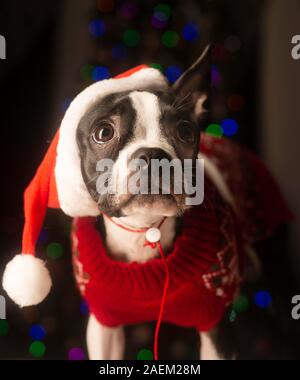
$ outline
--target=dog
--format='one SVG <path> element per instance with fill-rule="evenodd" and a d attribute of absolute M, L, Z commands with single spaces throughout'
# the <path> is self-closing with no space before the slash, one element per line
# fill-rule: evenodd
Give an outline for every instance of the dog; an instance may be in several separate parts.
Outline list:
<path fill-rule="evenodd" d="M 164 217 L 165 220 L 161 227 L 161 245 L 166 255 L 171 251 L 178 234 L 178 226 L 184 214 L 190 208 L 185 203 L 185 195 L 172 193 L 168 194 L 132 194 L 128 193 L 100 194 L 97 190 L 97 177 L 94 172 L 98 161 L 104 159 L 110 159 L 114 162 L 108 176 L 111 183 L 124 176 L 128 179 L 132 173 L 122 170 L 129 160 L 142 159 L 146 168 L 150 171 L 152 160 L 167 160 L 178 159 L 183 162 L 186 158 L 194 161 L 198 158 L 200 130 L 209 117 L 208 107 L 209 103 L 210 73 L 209 48 L 207 48 L 191 67 L 171 86 L 166 91 L 127 91 L 109 95 L 89 108 L 81 119 L 76 134 L 80 155 L 82 176 L 89 192 L 102 214 L 100 231 L 105 240 L 105 244 L 110 256 L 116 261 L 144 263 L 160 256 L 158 245 L 153 248 L 144 245 L 145 238 L 144 234 L 133 234 L 131 229 L 149 228 L 159 225 Z M 124 351 L 124 331 L 122 326 L 110 327 L 101 324 L 92 313 L 87 326 L 87 342 L 90 359 L 122 359 Z M 200 359 L 216 359 L 225 358 L 226 354 L 217 346 L 218 334 L 222 334 L 221 328 L 206 332 L 200 332 L 201 346 Z M 225 201 L 234 208 L 234 198 L 220 172 L 210 160 L 206 159 L 206 171 Z M 258 272 L 259 261 L 252 250 L 248 250 Z M 227 353 L 227 358 L 234 358 L 235 352 Z"/>
<path fill-rule="evenodd" d="M 200 334 L 200 359 L 234 358 L 237 354 L 237 347 L 228 348 L 233 336 L 227 322 L 227 312 L 244 283 L 245 261 L 250 261 L 256 273 L 261 273 L 261 263 L 252 247 L 254 242 L 265 239 L 280 224 L 290 221 L 290 214 L 271 176 L 256 156 L 226 139 L 219 139 L 200 133 L 209 119 L 210 83 L 210 47 L 191 65 L 171 87 L 158 70 L 141 66 L 118 77 L 93 84 L 77 96 L 70 105 L 39 169 L 25 192 L 24 200 L 25 218 L 22 254 L 16 255 L 6 267 L 3 278 L 3 287 L 14 301 L 22 307 L 37 304 L 46 297 L 51 287 L 51 279 L 42 261 L 34 257 L 36 240 L 44 218 L 47 207 L 61 208 L 67 215 L 74 217 L 72 233 L 73 260 L 75 276 L 79 289 L 89 305 L 90 313 L 87 329 L 87 344 L 90 359 L 123 359 L 125 344 L 123 325 L 157 319 L 154 352 L 157 359 L 157 339 L 160 324 L 163 320 L 186 327 L 195 327 Z M 163 170 L 153 173 L 156 162 L 170 168 L 169 177 Z M 136 177 L 136 167 L 131 166 L 131 162 L 138 162 L 140 176 Z M 197 197 L 203 184 L 204 196 Z M 138 187 L 138 191 L 132 191 L 132 182 Z M 199 164 L 204 161 L 204 174 Z M 178 168 L 185 173 L 178 177 Z M 190 202 L 194 195 L 198 203 Z"/>
<path fill-rule="evenodd" d="M 113 222 L 112 218 L 120 224 L 136 229 L 155 226 L 165 217 L 167 218 L 161 228 L 161 244 L 165 252 L 170 251 L 176 238 L 177 224 L 188 207 L 184 203 L 185 196 L 174 194 L 125 194 L 99 194 L 96 189 L 95 168 L 99 160 L 108 158 L 115 161 L 110 176 L 117 177 L 121 175 L 122 169 L 129 159 L 142 159 L 150 166 L 151 160 L 196 159 L 199 151 L 200 126 L 207 120 L 208 114 L 207 106 L 209 94 L 209 49 L 207 48 L 191 67 L 166 91 L 128 91 L 110 95 L 93 105 L 80 120 L 77 131 L 77 141 L 80 153 L 82 174 L 87 188 L 102 213 L 111 218 L 103 217 L 103 233 L 106 237 L 105 243 L 110 254 L 114 259 L 141 263 L 159 256 L 158 247 L 152 249 L 144 244 L 145 237 L 120 228 Z M 124 351 L 124 332 L 122 327 L 111 328 L 101 325 L 92 314 L 87 327 L 87 342 L 90 359 L 121 359 Z M 217 352 L 208 334 L 201 334 L 202 344 L 201 358 L 218 358 Z"/>

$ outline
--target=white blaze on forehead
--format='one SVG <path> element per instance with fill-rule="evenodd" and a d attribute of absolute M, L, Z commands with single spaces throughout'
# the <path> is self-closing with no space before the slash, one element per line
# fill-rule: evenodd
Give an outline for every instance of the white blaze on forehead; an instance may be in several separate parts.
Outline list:
<path fill-rule="evenodd" d="M 144 92 L 134 91 L 129 96 L 131 100 L 136 113 L 136 137 L 143 138 L 146 143 L 152 143 L 157 144 L 159 141 L 161 136 L 160 125 L 159 126 L 161 113 L 159 105 L 158 97 L 153 94 L 148 92 Z"/>
<path fill-rule="evenodd" d="M 129 173 L 128 164 L 133 153 L 140 148 L 159 148 L 163 150 L 173 158 L 177 158 L 175 150 L 161 130 L 160 121 L 161 112 L 158 97 L 150 92 L 142 91 L 134 91 L 129 94 L 129 97 L 136 114 L 136 118 L 134 132 L 134 136 L 131 142 L 125 146 L 119 154 L 112 171 L 112 183 L 116 184 L 117 183 L 122 187 L 127 178 Z"/>

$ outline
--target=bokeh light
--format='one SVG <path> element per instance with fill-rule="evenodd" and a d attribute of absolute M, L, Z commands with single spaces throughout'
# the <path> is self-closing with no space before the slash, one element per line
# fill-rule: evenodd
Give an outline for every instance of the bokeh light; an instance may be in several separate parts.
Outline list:
<path fill-rule="evenodd" d="M 213 61 L 223 61 L 225 57 L 226 52 L 224 47 L 222 45 L 218 44 L 214 44 L 212 48 L 211 56 Z"/>
<path fill-rule="evenodd" d="M 154 14 L 155 18 L 156 18 L 160 21 L 166 21 L 168 19 L 168 15 L 162 11 L 155 11 Z"/>
<path fill-rule="evenodd" d="M 112 57 L 113 59 L 118 61 L 120 60 L 124 60 L 126 59 L 128 54 L 127 52 L 127 48 L 121 43 L 117 43 L 119 44 L 115 44 L 112 48 Z"/>
<path fill-rule="evenodd" d="M 237 122 L 235 119 L 229 118 L 228 119 L 224 119 L 221 124 L 222 129 L 225 136 L 230 137 L 237 133 L 239 127 Z"/>
<path fill-rule="evenodd" d="M 198 26 L 194 23 L 188 23 L 184 26 L 182 34 L 184 39 L 188 41 L 192 42 L 196 41 L 199 37 L 200 36 L 200 32 Z"/>
<path fill-rule="evenodd" d="M 248 298 L 245 296 L 241 295 L 241 296 L 236 297 L 234 301 L 233 302 L 233 309 L 234 311 L 239 313 L 240 312 L 246 311 L 248 309 L 249 303 Z"/>
<path fill-rule="evenodd" d="M 167 20 L 171 15 L 171 9 L 169 5 L 165 3 L 159 3 L 161 4 L 156 5 L 154 9 L 154 13 L 159 12 L 164 14 Z"/>
<path fill-rule="evenodd" d="M 46 244 L 48 241 L 48 237 L 49 239 L 48 233 L 46 229 L 42 229 L 39 235 L 37 243 L 40 244 Z"/>
<path fill-rule="evenodd" d="M 142 346 L 146 345 L 149 340 L 151 339 L 152 335 L 152 333 L 148 326 L 144 325 L 137 325 L 135 328 L 134 341 L 139 347 Z"/>
<path fill-rule="evenodd" d="M 46 334 L 45 328 L 42 325 L 36 324 L 32 326 L 31 327 L 29 333 L 29 334 L 33 340 L 43 340 L 45 338 Z"/>
<path fill-rule="evenodd" d="M 7 320 L 3 319 L 0 319 L 0 336 L 6 336 L 8 334 L 9 326 Z"/>
<path fill-rule="evenodd" d="M 99 37 L 103 35 L 105 33 L 106 29 L 105 23 L 101 20 L 99 19 L 95 19 L 97 20 L 92 20 L 89 25 L 89 30 L 92 36 L 95 37 Z"/>
<path fill-rule="evenodd" d="M 151 23 L 154 28 L 161 29 L 167 26 L 167 18 L 165 14 L 166 13 L 161 12 L 157 11 L 159 12 L 155 12 L 151 17 Z"/>
<path fill-rule="evenodd" d="M 212 86 L 216 87 L 220 85 L 221 81 L 221 75 L 218 68 L 214 63 L 212 66 L 211 64 L 211 82 Z"/>
<path fill-rule="evenodd" d="M 122 4 L 120 10 L 122 16 L 128 19 L 132 19 L 136 17 L 138 13 L 138 8 L 136 4 L 134 3 L 128 2 L 126 2 Z"/>
<path fill-rule="evenodd" d="M 89 314 L 89 308 L 87 303 L 84 299 L 80 304 L 80 310 L 81 314 L 86 316 L 87 315 Z"/>
<path fill-rule="evenodd" d="M 159 29 L 162 28 L 166 27 L 168 20 L 171 14 L 171 9 L 169 5 L 164 3 L 160 3 L 154 8 L 154 12 L 152 16 L 151 15 L 151 20 L 152 26 Z"/>
<path fill-rule="evenodd" d="M 259 307 L 263 309 L 265 309 L 269 307 L 272 301 L 272 298 L 269 292 L 265 291 L 259 291 L 255 294 L 254 298 L 255 304 Z"/>
<path fill-rule="evenodd" d="M 97 66 L 93 68 L 92 73 L 92 78 L 94 81 L 98 81 L 102 80 L 107 79 L 110 77 L 110 73 L 107 67 L 103 66 Z"/>
<path fill-rule="evenodd" d="M 142 349 L 138 352 L 137 359 L 140 360 L 153 360 L 153 354 L 151 350 L 147 349 Z"/>
<path fill-rule="evenodd" d="M 215 137 L 222 137 L 223 133 L 222 129 L 220 125 L 216 123 L 211 123 L 206 129 L 206 133 Z"/>
<path fill-rule="evenodd" d="M 183 71 L 180 67 L 176 65 L 173 65 L 166 68 L 165 74 L 168 79 L 170 83 L 174 83 L 181 75 Z"/>
<path fill-rule="evenodd" d="M 63 254 L 63 248 L 61 244 L 55 242 L 51 242 L 47 247 L 46 252 L 48 257 L 54 260 L 61 258 Z"/>
<path fill-rule="evenodd" d="M 177 32 L 175 31 L 169 30 L 165 32 L 164 32 L 162 36 L 162 42 L 166 47 L 170 48 L 174 47 L 178 44 L 179 40 L 179 36 Z"/>
<path fill-rule="evenodd" d="M 233 94 L 228 97 L 227 102 L 228 108 L 233 111 L 237 111 L 241 110 L 244 106 L 245 105 L 245 101 L 244 97 L 238 94 Z"/>
<path fill-rule="evenodd" d="M 183 341 L 179 340 L 175 341 L 174 342 L 170 348 L 170 352 L 175 360 L 179 360 L 186 356 L 187 354 L 187 347 L 184 343 Z"/>
<path fill-rule="evenodd" d="M 162 72 L 164 71 L 164 69 L 162 65 L 158 63 L 151 63 L 149 66 L 158 70 Z"/>
<path fill-rule="evenodd" d="M 115 4 L 114 0 L 97 0 L 97 7 L 100 12 L 109 12 L 113 10 Z"/>
<path fill-rule="evenodd" d="M 123 34 L 123 40 L 126 45 L 130 47 L 134 47 L 138 45 L 141 39 L 139 31 L 134 29 L 127 29 Z"/>
<path fill-rule="evenodd" d="M 92 72 L 94 68 L 94 66 L 89 64 L 85 64 L 81 69 L 81 76 L 83 80 L 90 80 L 92 77 Z"/>
<path fill-rule="evenodd" d="M 74 347 L 69 350 L 68 355 L 69 360 L 83 360 L 85 359 L 85 355 L 83 349 L 79 347 Z"/>
<path fill-rule="evenodd" d="M 39 341 L 35 341 L 33 342 L 32 342 L 29 348 L 29 351 L 31 355 L 37 358 L 44 356 L 46 349 L 46 347 L 44 343 Z"/>

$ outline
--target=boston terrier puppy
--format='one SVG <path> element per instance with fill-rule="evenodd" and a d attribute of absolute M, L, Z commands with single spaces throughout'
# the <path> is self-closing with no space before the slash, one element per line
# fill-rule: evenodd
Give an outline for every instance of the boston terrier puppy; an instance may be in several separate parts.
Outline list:
<path fill-rule="evenodd" d="M 169 192 L 163 191 L 165 178 L 161 170 L 157 176 L 159 192 L 151 193 L 153 177 L 151 176 L 154 161 L 167 163 L 176 160 L 183 164 L 188 159 L 193 164 L 192 178 L 197 177 L 195 170 L 199 155 L 200 128 L 209 120 L 210 71 L 209 46 L 190 68 L 172 85 L 163 90 L 128 90 L 110 94 L 101 98 L 86 109 L 77 126 L 76 138 L 80 159 L 82 178 L 90 196 L 97 205 L 101 215 L 98 219 L 98 228 L 110 259 L 125 263 L 145 264 L 160 257 L 162 251 L 167 258 L 178 240 L 185 215 L 193 210 L 194 206 L 186 202 L 187 194 L 185 186 L 180 194 L 171 183 L 184 182 L 182 178 L 178 179 L 175 170 L 171 171 Z M 276 202 L 281 205 L 273 210 L 282 210 L 283 218 L 274 215 L 266 219 L 271 225 L 271 230 L 275 228 L 274 220 L 283 220 L 288 214 L 278 192 L 272 179 L 265 180 L 269 175 L 254 156 L 249 153 L 239 155 L 239 148 L 227 140 L 223 143 L 206 138 L 206 151 L 214 150 L 220 156 L 221 166 L 212 159 L 205 157 L 205 178 L 209 178 L 222 202 L 239 218 L 239 210 L 257 210 L 263 207 L 256 204 L 264 192 L 278 195 Z M 123 326 L 110 327 L 99 322 L 91 311 L 87 329 L 87 343 L 90 359 L 123 359 L 125 344 Z M 236 354 L 234 348 L 228 349 L 231 338 L 227 322 L 228 316 L 209 331 L 199 333 L 201 342 L 200 357 L 204 359 L 235 358 Z M 248 179 L 243 180 L 247 172 L 242 170 L 246 167 L 250 170 L 258 168 L 263 177 L 261 193 L 250 199 L 248 189 L 244 198 L 230 189 L 227 180 L 233 172 L 238 184 L 249 185 Z M 149 191 L 134 193 L 128 190 L 128 182 L 135 174 L 129 163 L 135 160 L 142 162 L 141 168 L 143 172 L 149 174 L 146 184 Z M 223 261 L 222 245 L 214 251 L 221 263 L 221 276 L 230 268 L 228 274 L 220 280 L 224 284 L 241 284 L 235 261 Z M 145 233 L 132 233 L 148 229 L 160 230 L 160 244 L 145 244 Z M 247 253 L 257 274 L 261 269 L 260 262 L 252 249 L 244 244 L 242 251 Z M 204 277 L 206 288 L 213 291 L 217 298 L 224 296 L 222 288 L 215 288 L 216 284 L 211 283 L 210 275 Z M 229 253 L 238 251 L 235 247 L 238 236 L 239 227 L 231 229 L 232 239 L 228 241 Z M 99 188 L 99 178 L 98 164 L 105 160 L 111 162 L 111 166 L 100 165 L 106 179 Z M 117 183 L 125 186 L 115 186 L 113 191 L 101 191 L 106 184 L 108 189 Z M 223 231 L 222 219 L 215 223 L 217 231 Z M 252 222 L 252 231 L 256 231 L 256 215 Z M 240 164 L 240 157 L 247 157 L 246 164 Z M 204 239 L 203 231 L 199 231 L 199 239 Z M 207 204 L 203 203 L 203 207 L 211 206 L 209 199 Z M 226 230 L 223 241 L 228 238 Z M 235 336 L 239 336 L 242 332 L 235 332 Z M 259 178 L 250 174 L 250 178 Z M 97 301 L 97 290 L 94 297 Z M 251 161 L 255 162 L 251 169 Z M 269 213 L 273 209 L 267 207 Z M 217 209 L 218 205 L 211 205 Z"/>
<path fill-rule="evenodd" d="M 142 263 L 160 255 L 157 247 L 144 246 L 145 237 L 141 234 L 135 234 L 126 229 L 120 228 L 118 224 L 135 229 L 157 226 L 166 218 L 161 227 L 161 244 L 166 254 L 171 251 L 176 235 L 177 226 L 187 207 L 184 194 L 158 194 L 100 194 L 97 190 L 97 179 L 99 175 L 95 170 L 98 160 L 110 158 L 114 163 L 109 175 L 115 179 L 123 175 L 122 169 L 129 159 L 142 159 L 150 168 L 151 160 L 194 159 L 198 157 L 200 129 L 209 115 L 207 108 L 210 83 L 210 67 L 208 47 L 188 70 L 165 92 L 153 91 L 130 91 L 109 95 L 91 107 L 81 119 L 77 131 L 77 141 L 80 153 L 82 174 L 88 191 L 97 203 L 100 211 L 104 213 L 102 230 L 107 248 L 111 256 L 117 260 Z M 88 323 L 87 340 L 90 359 L 121 359 L 124 348 L 124 333 L 122 327 L 110 328 L 101 325 L 92 315 Z M 217 358 L 217 353 L 208 334 L 202 334 L 202 358 Z"/>

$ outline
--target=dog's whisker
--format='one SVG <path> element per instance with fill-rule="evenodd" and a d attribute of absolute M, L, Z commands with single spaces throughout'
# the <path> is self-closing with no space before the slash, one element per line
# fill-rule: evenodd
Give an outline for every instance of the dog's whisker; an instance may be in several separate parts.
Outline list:
<path fill-rule="evenodd" d="M 189 99 L 192 94 L 192 92 L 190 92 L 188 93 L 182 98 L 178 99 L 179 101 L 179 103 L 174 102 L 176 103 L 174 105 L 175 109 L 179 110 L 182 109 L 183 105 L 185 105 L 191 103 L 191 99 L 190 101 Z"/>
<path fill-rule="evenodd" d="M 177 105 L 180 105 L 187 99 L 192 95 L 192 92 L 188 92 L 184 97 L 179 98 L 175 98 L 175 100 L 174 104 L 176 105 L 176 102 L 178 99 L 179 103 Z"/>

